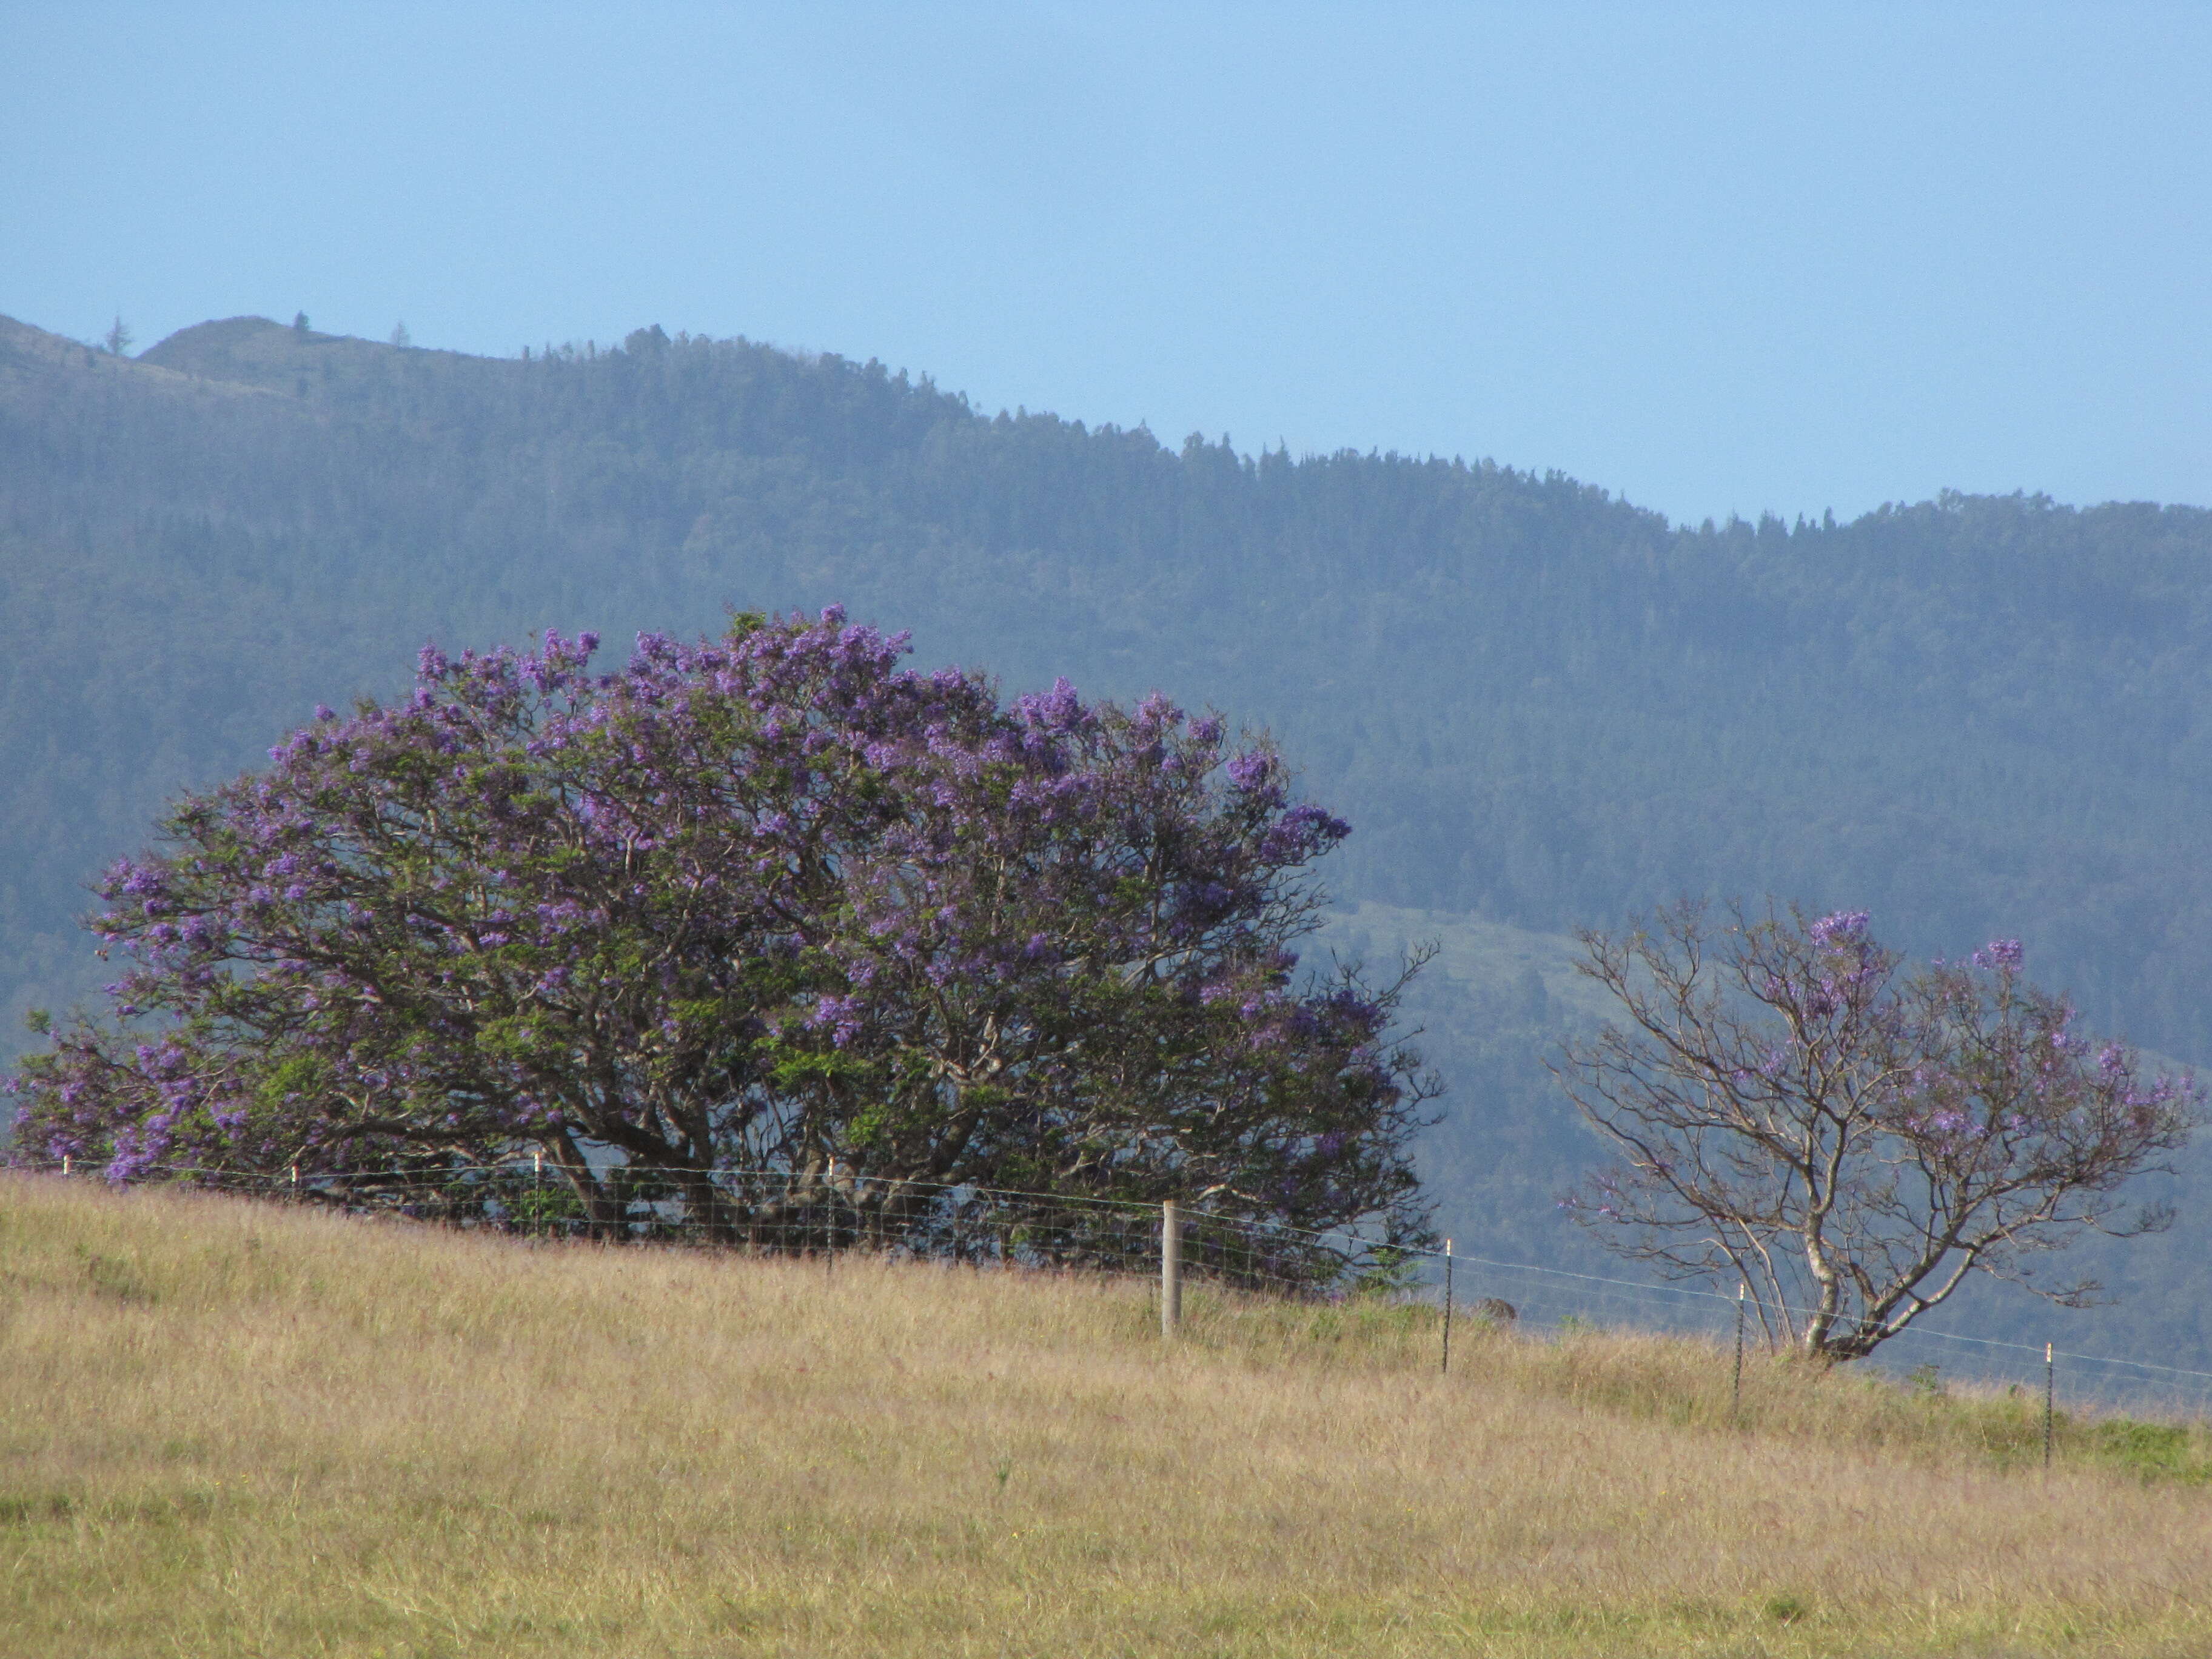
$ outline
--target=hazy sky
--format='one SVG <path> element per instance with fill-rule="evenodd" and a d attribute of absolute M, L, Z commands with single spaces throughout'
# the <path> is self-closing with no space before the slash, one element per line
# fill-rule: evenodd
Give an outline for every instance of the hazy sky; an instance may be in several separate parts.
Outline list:
<path fill-rule="evenodd" d="M 1858 510 L 1946 488 L 2212 501 L 2212 4 L 1631 5 L 912 7 L 104 5 L 0 0 L 0 313 L 87 338 L 121 313 L 143 344 L 206 317 L 307 311 L 318 328 L 499 354 L 549 340 L 614 340 L 641 323 L 880 358 L 1000 405 L 1304 450 L 1377 447 L 1561 469 L 1680 517 Z"/>

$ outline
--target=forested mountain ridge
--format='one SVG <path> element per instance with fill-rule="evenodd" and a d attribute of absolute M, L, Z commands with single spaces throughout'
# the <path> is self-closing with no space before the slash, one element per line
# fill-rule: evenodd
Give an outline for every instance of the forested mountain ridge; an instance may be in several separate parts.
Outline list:
<path fill-rule="evenodd" d="M 2212 516 L 2199 509 L 1952 497 L 1836 524 L 1680 529 L 1563 477 L 1392 456 L 1259 457 L 1040 416 L 982 417 L 960 399 L 872 366 L 641 331 L 624 349 L 495 361 L 394 348 L 243 319 L 201 326 L 60 387 L 73 347 L 48 349 L 35 390 L 11 344 L 7 533 L 25 541 L 113 537 L 102 574 L 352 591 L 320 650 L 344 685 L 392 684 L 418 635 L 457 641 L 555 622 L 708 627 L 722 604 L 805 604 L 833 597 L 1019 684 L 1067 670 L 1105 690 L 1162 685 L 1281 730 L 1320 787 L 1360 820 L 1338 884 L 1350 891 L 1555 928 L 1709 885 L 1860 902 L 1931 950 L 2014 928 L 2100 1019 L 2181 1052 L 2212 1051 L 2212 1022 L 2193 992 L 2212 962 L 2188 837 L 2212 787 L 2204 685 Z"/>
<path fill-rule="evenodd" d="M 1689 890 L 1867 907 L 1886 934 L 1928 954 L 2021 934 L 2039 977 L 2074 988 L 2090 1022 L 2188 1057 L 2212 1057 L 2212 898 L 2193 853 L 2212 792 L 2212 513 L 2185 507 L 1951 496 L 1857 519 L 1680 527 L 1562 475 L 1390 454 L 1294 457 L 1024 413 L 994 415 L 883 366 L 640 330 L 624 343 L 495 360 L 380 344 L 240 318 L 185 331 L 132 361 L 0 322 L 0 994 L 9 1009 L 66 1001 L 98 979 L 70 920 L 97 866 L 137 843 L 165 795 L 247 766 L 317 702 L 400 688 L 424 639 L 458 647 L 544 629 L 710 630 L 724 608 L 848 605 L 858 617 L 915 630 L 921 659 L 981 663 L 1018 687 L 1066 674 L 1099 695 L 1159 689 L 1273 728 L 1321 798 L 1357 826 L 1329 878 L 1344 897 L 1545 930 L 1604 924 Z M 1506 999 L 1428 1005 L 1439 1059 L 1474 1078 Z M 1460 1089 L 1449 1133 L 1474 1135 L 1496 1103 Z"/>

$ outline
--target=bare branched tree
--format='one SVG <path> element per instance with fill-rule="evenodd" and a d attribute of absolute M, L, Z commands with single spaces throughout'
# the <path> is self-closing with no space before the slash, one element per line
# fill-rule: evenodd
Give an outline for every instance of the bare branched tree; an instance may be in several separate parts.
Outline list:
<path fill-rule="evenodd" d="M 1613 994 L 1626 1021 L 1564 1047 L 1553 1067 L 1570 1095 L 1620 1156 L 1565 1202 L 1608 1247 L 1676 1277 L 1741 1284 L 1770 1340 L 1829 1361 L 1863 1357 L 1980 1273 L 2015 1281 L 2062 1305 L 2084 1305 L 2102 1288 L 2093 1281 L 2039 1282 L 2036 1261 L 2093 1231 L 2124 1237 L 2168 1225 L 2170 1211 L 2124 1201 L 2131 1178 L 2167 1165 L 2197 1121 L 2203 1093 L 2191 1078 L 2142 1077 L 2133 1050 L 2074 1035 L 2072 1007 L 2025 981 L 2018 943 L 2000 940 L 1964 961 L 1902 971 L 1902 956 L 1875 942 L 1864 913 L 1749 916 L 1737 905 L 1721 923 L 1686 902 L 1618 938 L 1585 931 L 1580 972 Z"/>

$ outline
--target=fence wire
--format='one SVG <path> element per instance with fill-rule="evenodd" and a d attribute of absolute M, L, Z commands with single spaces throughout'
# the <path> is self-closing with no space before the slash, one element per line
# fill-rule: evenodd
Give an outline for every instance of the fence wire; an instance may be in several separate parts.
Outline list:
<path fill-rule="evenodd" d="M 1003 1267 L 1154 1275 L 1161 1266 L 1160 1206 L 1132 1200 L 869 1176 L 833 1166 L 805 1170 L 689 1170 L 622 1164 L 598 1164 L 575 1182 L 549 1161 L 529 1159 L 500 1164 L 274 1172 L 164 1165 L 134 1172 L 128 1185 L 181 1187 L 347 1213 L 530 1237 L 730 1249 L 763 1255 L 808 1257 L 850 1252 Z M 1351 1231 L 1322 1233 L 1196 1208 L 1184 1211 L 1180 1256 L 1187 1277 L 1230 1288 L 1279 1295 L 1325 1296 L 1405 1279 L 1412 1255 Z M 105 1181 L 97 1164 L 17 1164 L 18 1169 Z"/>
<path fill-rule="evenodd" d="M 594 1165 L 586 1182 L 573 1182 L 550 1163 L 532 1159 L 492 1164 L 408 1166 L 324 1172 L 160 1167 L 133 1175 L 132 1186 L 180 1186 L 346 1213 L 537 1238 L 720 1249 L 807 1259 L 849 1253 L 1005 1268 L 1155 1277 L 1162 1267 L 1160 1206 L 1132 1200 L 870 1177 L 835 1165 L 808 1170 L 688 1170 L 617 1164 Z M 1396 1247 L 1349 1229 L 1319 1232 L 1198 1207 L 1181 1211 L 1180 1270 L 1188 1281 L 1302 1300 L 1384 1292 L 1443 1307 L 1448 1292 L 1457 1316 L 1551 1337 L 1588 1329 L 1674 1335 L 1731 1346 L 1741 1316 L 1735 1294 L 1686 1285 L 1654 1284 L 1453 1252 Z M 2132 1358 L 1961 1334 L 1917 1324 L 1886 1340 L 1869 1364 L 1929 1386 L 2045 1388 L 2055 1369 L 2069 1404 L 2212 1418 L 2212 1371 Z M 15 1167 L 84 1180 L 106 1180 L 100 1166 L 64 1163 Z M 1785 1306 L 1784 1315 L 1802 1322 L 1808 1310 Z"/>
<path fill-rule="evenodd" d="M 1934 1389 L 1953 1384 L 1993 1390 L 2014 1387 L 2040 1395 L 2055 1368 L 2059 1392 L 2075 1407 L 2120 1408 L 2172 1417 L 2212 1418 L 2212 1371 L 2129 1356 L 2087 1352 L 2057 1344 L 2014 1341 L 1955 1333 L 1917 1322 L 1887 1340 L 1863 1364 Z M 1494 1298 L 1522 1329 L 1558 1331 L 1592 1328 L 1676 1335 L 1733 1346 L 1738 1327 L 1738 1303 L 1733 1291 L 1622 1279 L 1530 1264 L 1455 1254 L 1452 1276 L 1455 1301 L 1466 1310 Z M 1813 1310 L 1785 1303 L 1778 1312 L 1801 1329 Z M 1424 1284 L 1440 1282 L 1441 1262 L 1425 1261 Z M 1747 1320 L 1748 1341 L 1758 1352 L 1761 1339 L 1754 1314 Z"/>

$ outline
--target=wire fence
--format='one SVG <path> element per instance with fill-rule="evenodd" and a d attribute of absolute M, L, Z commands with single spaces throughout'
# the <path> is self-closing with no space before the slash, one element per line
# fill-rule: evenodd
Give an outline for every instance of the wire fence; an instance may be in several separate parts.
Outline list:
<path fill-rule="evenodd" d="M 710 1249 L 828 1261 L 852 1253 L 1016 1270 L 1079 1272 L 1152 1279 L 1172 1298 L 1180 1282 L 1310 1301 L 1380 1294 L 1432 1305 L 1441 1315 L 1439 1363 L 1449 1368 L 1452 1324 L 1474 1320 L 1534 1337 L 1623 1330 L 1704 1339 L 1724 1353 L 1746 1336 L 1744 1310 L 1733 1292 L 1623 1279 L 1468 1254 L 1397 1246 L 1352 1228 L 1316 1231 L 1198 1206 L 1172 1206 L 1173 1248 L 1159 1203 L 872 1177 L 832 1163 L 805 1170 L 689 1170 L 616 1164 L 596 1165 L 574 1182 L 550 1161 L 534 1158 L 493 1164 L 430 1164 L 326 1172 L 162 1167 L 136 1172 L 131 1184 L 180 1186 L 351 1214 L 527 1237 Z M 2212 1371 L 2143 1358 L 1954 1334 L 1917 1323 L 1884 1342 L 1870 1364 L 1930 1387 L 1960 1383 L 2063 1393 L 2070 1406 L 2212 1419 Z M 101 1167 L 68 1161 L 15 1167 L 74 1179 L 106 1180 Z M 1802 1323 L 1808 1310 L 1785 1307 L 1781 1314 Z"/>
<path fill-rule="evenodd" d="M 1927 1387 L 2015 1388 L 2039 1396 L 2053 1386 L 2075 1407 L 2118 1409 L 2166 1417 L 2212 1418 L 2212 1370 L 2130 1356 L 2086 1352 L 2052 1343 L 2016 1341 L 1955 1333 L 1917 1322 L 1885 1340 L 1864 1364 Z M 1454 1291 L 1462 1306 L 1492 1297 L 1512 1308 L 1523 1330 L 1626 1329 L 1702 1339 L 1726 1352 L 1733 1347 L 1741 1326 L 1753 1352 L 1761 1351 L 1757 1318 L 1742 1315 L 1735 1294 L 1686 1285 L 1654 1284 L 1480 1256 L 1456 1255 L 1453 1263 Z M 1801 1329 L 1813 1310 L 1785 1303 L 1778 1311 Z M 1441 1267 L 1425 1261 L 1424 1285 L 1441 1282 Z"/>
<path fill-rule="evenodd" d="M 185 1187 L 352 1214 L 530 1237 L 733 1249 L 768 1255 L 815 1257 L 854 1252 L 1000 1267 L 1157 1276 L 1162 1266 L 1162 1210 L 1158 1203 L 872 1176 L 830 1163 L 804 1170 L 694 1170 L 616 1163 L 593 1165 L 576 1181 L 550 1161 L 535 1158 L 492 1164 L 423 1164 L 354 1170 L 258 1171 L 162 1165 L 134 1171 L 127 1185 Z M 1412 1283 L 1417 1255 L 1349 1229 L 1322 1232 L 1198 1208 L 1184 1209 L 1178 1237 L 1181 1268 L 1191 1279 L 1241 1291 L 1320 1297 Z M 100 1165 L 69 1160 L 15 1166 L 77 1179 L 109 1180 Z"/>

